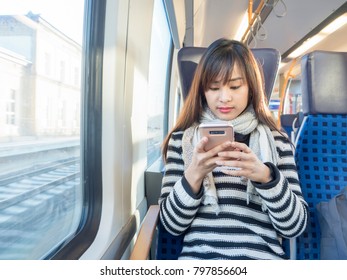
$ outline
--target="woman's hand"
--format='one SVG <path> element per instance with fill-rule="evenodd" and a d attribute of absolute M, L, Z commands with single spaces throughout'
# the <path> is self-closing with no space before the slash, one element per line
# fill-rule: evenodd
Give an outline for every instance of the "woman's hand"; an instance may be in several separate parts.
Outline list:
<path fill-rule="evenodd" d="M 250 148 L 245 144 L 237 142 L 232 142 L 230 146 L 234 149 L 231 151 L 222 151 L 217 154 L 223 160 L 217 160 L 215 163 L 219 166 L 232 167 L 236 169 L 230 169 L 226 168 L 221 171 L 227 175 L 236 176 L 242 176 L 247 178 L 253 181 L 261 183 L 267 183 L 272 180 L 270 168 L 262 162 L 258 158 Z"/>
<path fill-rule="evenodd" d="M 229 141 L 219 145 L 208 151 L 205 151 L 205 146 L 208 141 L 208 137 L 203 137 L 200 141 L 195 147 L 193 151 L 192 161 L 185 172 L 185 176 L 192 189 L 194 193 L 198 193 L 201 187 L 202 182 L 205 176 L 215 168 L 217 167 L 216 161 L 221 160 L 225 160 L 217 155 L 224 150 L 230 148 L 232 143 Z"/>

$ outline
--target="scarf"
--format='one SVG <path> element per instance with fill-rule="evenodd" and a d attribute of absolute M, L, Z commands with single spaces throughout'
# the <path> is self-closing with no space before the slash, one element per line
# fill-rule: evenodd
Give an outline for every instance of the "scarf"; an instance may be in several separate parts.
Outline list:
<path fill-rule="evenodd" d="M 276 165 L 278 161 L 278 157 L 274 138 L 269 127 L 260 123 L 256 117 L 254 110 L 250 105 L 240 116 L 230 121 L 224 121 L 217 118 L 208 107 L 205 109 L 200 120 L 200 123 L 217 122 L 231 124 L 233 127 L 235 132 L 241 134 L 246 135 L 250 134 L 249 146 L 252 150 L 262 162 L 270 162 Z M 188 167 L 191 162 L 194 148 L 195 146 L 200 140 L 199 126 L 196 124 L 185 130 L 182 141 L 182 145 L 184 165 L 185 169 Z M 204 191 L 202 199 L 202 204 L 206 205 L 210 205 L 217 215 L 219 214 L 220 210 L 217 193 L 212 172 L 209 172 L 203 180 L 203 185 Z M 248 205 L 250 196 L 256 194 L 255 188 L 250 180 L 246 178 L 242 178 L 243 181 L 247 181 L 247 188 L 246 192 L 247 198 L 247 203 Z M 266 205 L 262 202 L 262 210 L 266 211 Z M 224 167 L 217 167 L 215 171 L 219 170 Z"/>

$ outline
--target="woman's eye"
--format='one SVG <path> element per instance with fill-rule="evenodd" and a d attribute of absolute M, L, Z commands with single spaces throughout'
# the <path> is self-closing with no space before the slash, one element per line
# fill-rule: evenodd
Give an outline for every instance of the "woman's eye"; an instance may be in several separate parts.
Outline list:
<path fill-rule="evenodd" d="M 211 87 L 210 90 L 212 91 L 216 91 L 220 89 L 217 87 Z"/>
<path fill-rule="evenodd" d="M 241 87 L 239 86 L 231 86 L 230 89 L 235 90 L 236 90 Z"/>

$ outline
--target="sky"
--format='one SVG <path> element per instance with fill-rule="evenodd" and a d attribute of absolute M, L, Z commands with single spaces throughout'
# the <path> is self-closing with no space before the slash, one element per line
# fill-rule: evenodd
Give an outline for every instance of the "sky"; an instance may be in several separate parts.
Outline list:
<path fill-rule="evenodd" d="M 82 40 L 82 34 L 84 9 L 84 0 L 0 0 L 0 15 L 11 15 L 18 14 L 25 15 L 30 11 L 36 14 L 40 14 L 42 18 L 46 20 L 56 28 L 64 33 L 69 37 L 81 44 Z"/>

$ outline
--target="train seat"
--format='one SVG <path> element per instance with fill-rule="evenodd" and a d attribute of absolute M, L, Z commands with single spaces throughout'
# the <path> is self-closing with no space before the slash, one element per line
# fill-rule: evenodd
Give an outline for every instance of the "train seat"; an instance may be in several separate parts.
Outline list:
<path fill-rule="evenodd" d="M 303 118 L 303 113 L 301 112 L 299 112 L 295 114 L 284 114 L 280 116 L 280 120 L 282 129 L 286 132 L 288 136 L 292 141 L 294 144 L 298 131 L 299 127 L 300 128 Z"/>
<path fill-rule="evenodd" d="M 304 56 L 301 61 L 302 73 L 302 101 L 304 118 L 297 136 L 295 157 L 303 194 L 308 203 L 310 212 L 308 225 L 305 231 L 297 240 L 297 259 L 320 259 L 320 227 L 316 207 L 319 202 L 328 200 L 339 193 L 341 189 L 347 185 L 347 65 L 347 53 L 337 52 L 315 51 Z"/>
<path fill-rule="evenodd" d="M 182 95 L 184 100 L 188 94 L 193 78 L 197 65 L 206 48 L 200 47 L 185 47 L 179 50 L 177 57 L 178 63 L 179 76 L 181 85 L 181 89 Z M 265 84 L 265 91 L 269 101 L 275 84 L 281 58 L 279 51 L 275 49 L 267 48 L 261 48 L 257 49 L 252 49 L 253 54 L 261 67 L 263 71 Z"/>
<path fill-rule="evenodd" d="M 156 224 L 157 228 L 156 249 L 155 258 L 159 260 L 166 260 L 177 259 L 181 251 L 183 239 L 183 236 L 174 236 L 167 232 L 158 219 L 159 211 L 158 205 L 151 205 L 148 211 L 149 215 L 145 217 L 132 253 L 129 259 L 146 259 L 149 255 L 150 246 L 147 242 L 151 242 L 154 238 L 149 234 L 155 231 L 150 226 Z M 184 101 L 188 94 L 195 70 L 198 63 L 206 48 L 196 47 L 185 47 L 180 49 L 177 57 L 182 96 Z M 276 49 L 265 48 L 261 49 L 252 49 L 252 51 L 259 64 L 263 70 L 266 95 L 269 101 L 273 90 L 279 67 L 280 59 L 280 53 Z"/>

